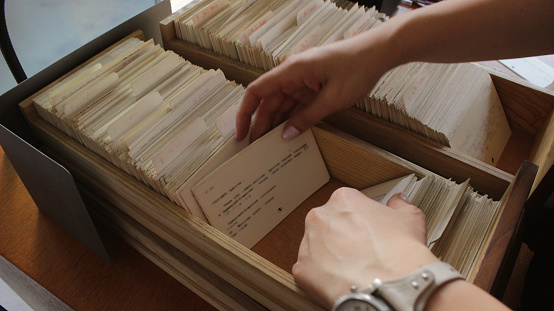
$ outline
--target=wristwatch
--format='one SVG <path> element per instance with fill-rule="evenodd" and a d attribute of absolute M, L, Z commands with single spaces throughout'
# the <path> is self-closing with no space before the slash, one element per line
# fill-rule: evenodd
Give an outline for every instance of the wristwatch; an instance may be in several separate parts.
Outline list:
<path fill-rule="evenodd" d="M 350 294 L 344 295 L 338 298 L 331 311 L 422 311 L 428 299 L 435 290 L 440 286 L 451 281 L 463 278 L 453 267 L 444 262 L 437 262 L 424 266 L 404 277 L 384 282 L 379 279 L 375 279 L 372 285 L 366 289 L 360 291 L 353 285 Z"/>

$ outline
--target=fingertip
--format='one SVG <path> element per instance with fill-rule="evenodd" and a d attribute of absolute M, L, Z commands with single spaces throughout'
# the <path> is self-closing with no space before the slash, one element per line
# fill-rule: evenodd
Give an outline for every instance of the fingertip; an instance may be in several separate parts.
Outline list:
<path fill-rule="evenodd" d="M 305 131 L 309 129 L 316 123 L 320 120 L 316 116 L 315 120 L 310 119 L 310 108 L 306 107 L 301 108 L 292 115 L 287 123 L 284 128 L 282 136 L 285 141 L 291 140 L 295 138 Z M 308 117 L 305 116 L 308 115 Z"/>
<path fill-rule="evenodd" d="M 282 137 L 285 141 L 289 141 L 295 138 L 300 135 L 301 132 L 295 127 L 292 125 L 286 125 L 284 129 L 282 135 Z"/>
<path fill-rule="evenodd" d="M 315 81 L 311 80 L 306 80 L 305 83 L 310 89 L 316 92 L 318 92 L 322 89 L 322 85 L 319 83 Z"/>
<path fill-rule="evenodd" d="M 409 198 L 406 193 L 402 192 L 399 192 L 395 194 L 387 201 L 386 205 L 392 208 L 397 209 L 407 205 L 411 205 Z"/>
<path fill-rule="evenodd" d="M 247 135 L 247 130 L 250 126 L 251 120 L 249 116 L 247 116 L 243 115 L 240 110 L 236 115 L 235 134 L 235 140 L 238 141 L 242 141 Z"/>
<path fill-rule="evenodd" d="M 235 141 L 239 141 L 239 142 L 243 140 L 245 137 L 245 136 L 241 134 L 240 136 L 238 131 L 235 131 L 235 138 L 234 136 Z"/>

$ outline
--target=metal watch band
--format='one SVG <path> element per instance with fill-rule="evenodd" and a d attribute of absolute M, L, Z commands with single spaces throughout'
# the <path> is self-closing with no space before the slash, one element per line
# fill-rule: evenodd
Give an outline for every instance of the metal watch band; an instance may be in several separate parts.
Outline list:
<path fill-rule="evenodd" d="M 453 267 L 446 263 L 442 262 L 437 262 L 425 266 L 404 277 L 385 282 L 379 285 L 372 294 L 381 297 L 396 311 L 422 311 L 424 308 L 428 299 L 435 290 L 440 286 L 450 281 L 463 278 Z"/>

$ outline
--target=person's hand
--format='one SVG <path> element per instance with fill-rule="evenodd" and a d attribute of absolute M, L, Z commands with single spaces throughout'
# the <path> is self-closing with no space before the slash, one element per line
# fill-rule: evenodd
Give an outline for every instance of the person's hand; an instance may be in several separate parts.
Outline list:
<path fill-rule="evenodd" d="M 376 277 L 384 281 L 404 276 L 425 265 L 439 260 L 424 245 L 426 240 L 425 217 L 420 209 L 406 202 L 398 195 L 393 196 L 386 206 L 368 198 L 360 192 L 351 188 L 337 189 L 325 205 L 311 210 L 306 217 L 305 233 L 299 249 L 298 261 L 293 267 L 292 272 L 298 285 L 324 307 L 330 308 L 338 296 L 349 293 L 350 286 L 355 285 L 361 289 L 367 288 Z"/>
<path fill-rule="evenodd" d="M 256 113 L 252 133 L 253 142 L 274 127 L 289 119 L 283 133 L 283 139 L 289 140 L 308 129 L 319 121 L 333 113 L 348 107 L 368 94 L 386 69 L 379 70 L 378 64 L 372 67 L 371 72 L 366 72 L 360 62 L 365 62 L 370 55 L 360 53 L 353 47 L 356 42 L 344 40 L 339 42 L 321 47 L 309 49 L 302 53 L 290 56 L 285 62 L 266 73 L 251 83 L 247 88 L 239 109 L 236 120 L 237 127 L 236 134 L 236 139 L 241 140 L 245 138 L 251 123 L 252 114 Z"/>

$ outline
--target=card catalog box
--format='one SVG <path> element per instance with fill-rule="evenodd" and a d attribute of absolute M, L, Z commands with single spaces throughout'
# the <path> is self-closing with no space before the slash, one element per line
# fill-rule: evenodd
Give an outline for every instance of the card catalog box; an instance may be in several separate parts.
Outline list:
<path fill-rule="evenodd" d="M 47 146 L 54 158 L 66 165 L 82 186 L 85 196 L 96 203 L 90 207 L 105 218 L 128 242 L 177 279 L 214 305 L 226 308 L 303 310 L 320 309 L 311 299 L 298 289 L 290 273 L 296 257 L 304 229 L 304 217 L 311 208 L 324 204 L 335 189 L 345 186 L 361 189 L 413 173 L 420 177 L 435 174 L 433 169 L 425 168 L 357 138 L 326 124 L 321 124 L 313 129 L 314 136 L 331 177 L 330 181 L 297 208 L 264 238 L 251 249 L 246 248 L 108 162 L 39 117 L 31 101 L 38 93 L 19 104 L 35 133 Z M 498 176 L 485 169 L 479 174 L 490 180 L 505 180 L 506 184 L 492 183 L 491 190 L 503 200 L 501 209 L 479 255 L 479 261 L 469 275 L 468 280 L 488 290 L 494 289 L 496 280 L 502 279 L 504 271 L 500 269 L 504 256 L 514 245 L 506 235 L 514 236 L 517 223 L 534 177 L 534 165 L 525 163 L 516 179 L 511 176 Z M 456 158 L 443 155 L 451 165 L 447 165 L 444 173 L 448 175 L 448 170 L 456 167 Z M 43 92 L 57 83 L 57 81 L 39 92 Z M 479 171 L 481 167 L 477 166 L 473 169 Z M 131 36 L 141 36 L 136 33 Z"/>

